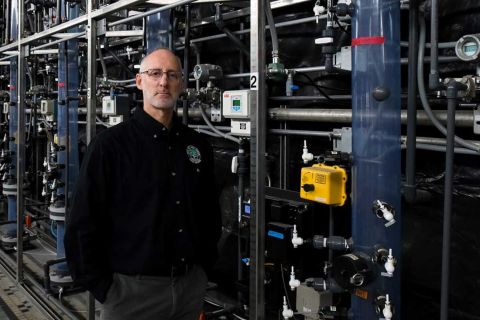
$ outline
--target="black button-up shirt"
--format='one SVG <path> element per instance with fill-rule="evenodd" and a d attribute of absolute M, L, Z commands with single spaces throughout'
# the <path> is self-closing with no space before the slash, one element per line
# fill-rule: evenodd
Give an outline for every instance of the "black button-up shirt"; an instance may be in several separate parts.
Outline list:
<path fill-rule="evenodd" d="M 197 263 L 208 269 L 216 258 L 216 246 L 221 230 L 220 212 L 216 189 L 214 185 L 213 152 L 211 147 L 201 135 L 180 123 L 175 117 L 170 131 L 142 110 L 137 108 L 133 118 L 101 133 L 90 144 L 83 162 L 69 214 L 66 223 L 65 246 L 68 265 L 75 281 L 89 289 L 101 303 L 104 299 L 111 282 L 112 273 L 154 275 L 169 275 L 171 267 L 186 263 Z"/>

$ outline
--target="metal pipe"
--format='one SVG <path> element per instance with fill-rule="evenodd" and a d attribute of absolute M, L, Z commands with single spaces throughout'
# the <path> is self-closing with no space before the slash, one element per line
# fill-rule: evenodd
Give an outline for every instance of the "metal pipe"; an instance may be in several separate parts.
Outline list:
<path fill-rule="evenodd" d="M 25 47 L 18 41 L 18 75 L 17 92 L 18 96 L 17 121 L 17 134 L 16 138 L 17 152 L 16 174 L 17 194 L 16 198 L 17 202 L 17 215 L 17 275 L 16 279 L 17 283 L 21 283 L 24 281 L 23 262 L 23 241 L 24 221 L 23 217 L 24 213 L 24 187 L 23 187 L 25 172 L 25 102 L 26 92 L 25 69 L 26 65 L 25 52 Z M 17 18 L 18 24 L 18 39 L 21 39 L 24 33 L 25 27 L 24 23 L 25 7 L 24 1 L 18 1 L 18 14 Z"/>
<path fill-rule="evenodd" d="M 415 178 L 416 156 L 416 136 L 417 116 L 416 101 L 417 97 L 416 84 L 417 76 L 416 72 L 418 43 L 417 37 L 418 29 L 418 5 L 416 1 L 412 1 L 410 4 L 409 17 L 409 50 L 408 55 L 410 63 L 408 66 L 408 90 L 407 113 L 407 135 L 406 170 L 405 197 L 406 201 L 410 203 L 414 203 L 416 198 L 416 182 Z"/>
<path fill-rule="evenodd" d="M 185 28 L 185 41 L 186 45 L 184 51 L 184 68 L 183 75 L 184 73 L 183 83 L 184 89 L 188 88 L 189 63 L 190 45 L 190 7 L 187 3 L 185 6 L 186 15 Z M 184 125 L 188 125 L 188 121 L 189 103 L 187 99 L 184 99 L 182 103 L 183 103 L 183 110 L 185 111 L 182 115 L 182 122 Z"/>
<path fill-rule="evenodd" d="M 268 119 L 276 121 L 293 121 L 343 123 L 351 123 L 352 117 L 352 111 L 349 109 L 326 109 L 314 108 L 310 109 L 302 108 L 292 108 L 288 109 L 284 108 L 268 108 Z M 474 117 L 473 115 L 473 111 L 457 111 L 456 122 L 456 126 L 469 128 L 473 126 Z M 432 125 L 428 117 L 424 111 L 417 111 L 417 124 L 420 125 L 428 126 Z M 433 112 L 438 119 L 445 122 L 447 118 L 447 113 L 443 110 L 435 110 Z M 198 119 L 201 118 L 201 112 L 197 109 L 191 109 L 189 112 L 189 117 Z M 407 124 L 407 111 L 402 110 L 401 115 L 401 124 Z M 179 109 L 177 113 L 180 117 L 182 114 L 182 109 Z M 78 112 L 82 113 L 85 108 L 80 108 Z"/>
<path fill-rule="evenodd" d="M 7 45 L 10 41 L 10 0 L 6 0 L 5 20 L 5 40 L 4 44 Z"/>
<path fill-rule="evenodd" d="M 85 32 L 79 32 L 67 37 L 63 37 L 63 38 L 40 45 L 32 48 L 31 50 L 34 51 L 52 46 L 63 42 L 66 41 L 80 37 L 85 35 Z"/>
<path fill-rule="evenodd" d="M 135 15 L 130 17 L 118 20 L 107 25 L 108 27 L 112 27 L 116 25 L 122 24 L 126 22 L 132 21 L 160 12 L 180 6 L 194 2 L 195 0 L 182 0 L 177 2 L 176 2 L 169 5 L 166 5 L 156 9 L 148 11 L 144 13 Z"/>
<path fill-rule="evenodd" d="M 418 149 L 445 153 L 446 151 L 446 147 L 444 146 L 433 145 L 425 144 L 417 144 L 416 147 Z M 467 155 L 471 155 L 480 156 L 480 154 L 476 152 L 466 148 L 459 147 L 455 147 L 454 149 L 454 153 Z"/>
<path fill-rule="evenodd" d="M 251 87 L 251 126 L 250 150 L 251 154 L 250 169 L 250 195 L 252 206 L 250 222 L 250 236 L 249 301 L 249 319 L 265 320 L 265 217 L 266 159 L 265 154 L 266 150 L 267 102 L 265 46 L 265 25 L 264 0 L 250 0 L 250 7 L 250 30 L 250 73 L 258 77 L 256 86 Z"/>
<path fill-rule="evenodd" d="M 269 108 L 268 112 L 270 120 L 283 121 L 295 121 L 318 122 L 349 123 L 351 123 L 352 117 L 352 111 L 349 109 L 323 109 L 315 108 L 311 109 L 301 108 L 290 109 L 280 108 Z M 456 120 L 456 125 L 460 127 L 472 127 L 474 119 L 473 115 L 473 111 L 459 111 Z M 417 121 L 418 125 L 431 125 L 429 118 L 424 111 L 417 111 Z M 441 121 L 445 122 L 447 118 L 447 113 L 443 110 L 436 110 L 432 112 Z M 401 124 L 407 124 L 407 112 L 402 109 L 401 116 Z"/>
<path fill-rule="evenodd" d="M 24 38 L 7 45 L 0 47 L 0 52 L 8 51 L 10 49 L 18 47 L 18 42 L 21 42 L 22 45 L 25 45 L 53 35 L 65 30 L 69 29 L 82 24 L 88 23 L 89 19 L 94 20 L 98 20 L 115 12 L 131 6 L 144 1 L 145 0 L 120 0 L 111 4 L 96 10 L 90 12 L 90 14 L 80 16 L 77 18 L 72 19 L 57 26 L 48 29 L 31 36 Z"/>
<path fill-rule="evenodd" d="M 430 64 L 429 87 L 432 91 L 433 90 L 439 89 L 439 85 L 438 62 L 438 0 L 431 0 L 431 33 L 430 37 L 431 45 L 430 55 L 431 59 Z"/>

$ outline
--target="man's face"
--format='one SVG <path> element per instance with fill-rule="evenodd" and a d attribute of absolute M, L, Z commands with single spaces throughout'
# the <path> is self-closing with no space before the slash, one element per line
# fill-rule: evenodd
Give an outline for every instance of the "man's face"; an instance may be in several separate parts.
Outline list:
<path fill-rule="evenodd" d="M 140 70 L 140 74 L 136 75 L 136 87 L 143 91 L 144 108 L 151 108 L 164 110 L 173 108 L 177 100 L 183 89 L 183 84 L 181 74 L 181 67 L 178 58 L 170 52 L 166 50 L 159 50 L 146 57 L 142 63 Z"/>

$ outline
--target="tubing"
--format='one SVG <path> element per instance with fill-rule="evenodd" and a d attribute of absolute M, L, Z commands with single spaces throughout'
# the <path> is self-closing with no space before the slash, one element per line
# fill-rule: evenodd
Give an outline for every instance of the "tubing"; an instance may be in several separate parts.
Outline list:
<path fill-rule="evenodd" d="M 409 47 L 408 58 L 410 62 L 408 66 L 408 90 L 407 113 L 407 140 L 406 163 L 406 169 L 405 198 L 407 202 L 414 203 L 416 198 L 416 181 L 415 177 L 416 163 L 416 133 L 417 119 L 416 115 L 417 111 L 416 106 L 417 93 L 416 88 L 416 80 L 417 76 L 416 71 L 418 43 L 417 37 L 418 29 L 418 5 L 416 1 L 412 1 L 410 4 L 409 17 Z"/>
<path fill-rule="evenodd" d="M 425 20 L 421 16 L 419 20 L 420 27 L 418 57 L 417 72 L 418 76 L 417 78 L 418 90 L 422 104 L 424 110 L 429 118 L 433 124 L 443 135 L 447 135 L 447 129 L 441 124 L 433 113 L 428 102 L 424 83 L 423 74 L 423 64 L 425 44 L 426 31 Z M 474 145 L 470 143 L 459 137 L 455 136 L 455 143 L 464 147 L 475 151 L 480 153 L 480 147 Z"/>
<path fill-rule="evenodd" d="M 201 113 L 202 117 L 211 130 L 222 137 L 228 140 L 232 141 L 236 143 L 240 143 L 240 139 L 234 137 L 224 133 L 219 130 L 213 126 L 213 125 L 208 118 L 206 113 L 204 109 L 203 110 L 203 106 L 200 102 L 198 105 L 198 106 Z"/>
<path fill-rule="evenodd" d="M 278 38 L 273 15 L 271 7 L 270 0 L 265 0 L 265 11 L 271 37 L 272 49 L 272 57 L 278 57 L 279 51 Z"/>
<path fill-rule="evenodd" d="M 431 34 L 430 41 L 431 39 L 430 62 L 429 89 L 434 90 L 439 89 L 439 84 L 438 61 L 438 0 L 431 0 Z"/>
<path fill-rule="evenodd" d="M 225 25 L 223 21 L 223 17 L 221 13 L 221 8 L 220 4 L 215 4 L 216 8 L 215 19 L 215 24 L 220 31 L 224 32 L 227 37 L 232 40 L 237 47 L 248 57 L 250 57 L 250 53 L 249 48 L 246 47 L 244 43 L 231 32 Z"/>
<path fill-rule="evenodd" d="M 100 45 L 99 44 L 97 50 L 100 61 L 101 62 L 102 72 L 103 79 L 107 79 L 108 77 L 107 69 L 106 64 L 103 58 L 102 50 Z"/>
<path fill-rule="evenodd" d="M 457 100 L 458 91 L 466 88 L 466 86 L 459 83 L 452 79 L 447 86 L 448 113 L 447 132 L 447 138 L 445 172 L 444 203 L 443 239 L 442 244 L 442 264 L 441 287 L 441 301 L 440 320 L 448 320 L 448 305 L 450 265 L 450 233 L 452 206 L 453 182 L 453 177 L 455 134 L 455 113 L 458 101 Z"/>

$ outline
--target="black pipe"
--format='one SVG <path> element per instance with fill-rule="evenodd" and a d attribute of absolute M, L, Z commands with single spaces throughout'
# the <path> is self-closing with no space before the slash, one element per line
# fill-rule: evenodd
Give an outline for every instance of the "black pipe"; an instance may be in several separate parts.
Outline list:
<path fill-rule="evenodd" d="M 238 152 L 238 166 L 237 170 L 238 178 L 238 203 L 239 207 L 238 224 L 238 232 L 237 236 L 238 253 L 237 261 L 238 265 L 238 275 L 237 280 L 242 282 L 243 278 L 242 261 L 243 256 L 241 236 L 241 228 L 242 230 L 241 221 L 241 215 L 243 212 L 244 190 L 245 186 L 245 181 L 247 177 L 248 171 L 248 162 L 246 153 L 245 148 L 245 142 L 242 138 L 240 140 Z"/>
<path fill-rule="evenodd" d="M 250 51 L 241 40 L 234 35 L 225 25 L 221 11 L 221 5 L 217 3 L 216 5 L 215 3 L 216 8 L 215 19 L 215 24 L 220 31 L 224 32 L 229 39 L 233 41 L 236 46 L 249 58 L 250 58 Z"/>
<path fill-rule="evenodd" d="M 66 261 L 66 259 L 65 257 L 57 259 L 49 260 L 45 263 L 43 267 L 44 271 L 44 287 L 45 291 L 47 294 L 51 294 L 52 292 L 50 280 L 50 266 L 61 263 Z"/>
<path fill-rule="evenodd" d="M 114 52 L 107 48 L 106 49 L 106 50 L 120 65 L 124 70 L 128 72 L 130 76 L 135 76 L 135 72 L 134 72 L 125 64 L 123 60 L 120 59 Z"/>
<path fill-rule="evenodd" d="M 466 85 L 460 83 L 454 80 L 451 80 L 446 87 L 447 98 L 448 102 L 447 133 L 446 158 L 445 169 L 444 203 L 443 239 L 442 246 L 442 263 L 441 286 L 441 301 L 440 320 L 448 320 L 448 308 L 450 255 L 450 232 L 452 204 L 453 182 L 453 176 L 455 137 L 455 113 L 458 102 L 457 98 L 458 90 L 466 90 Z"/>
<path fill-rule="evenodd" d="M 418 6 L 417 1 L 410 1 L 409 20 L 409 48 L 408 57 L 409 61 L 408 70 L 408 89 L 407 112 L 407 139 L 406 162 L 406 173 L 405 198 L 408 203 L 414 203 L 416 200 L 416 182 L 415 178 L 416 164 L 416 130 L 417 122 L 416 115 L 417 111 L 416 107 L 417 99 L 417 75 L 416 71 L 418 44 Z"/>
<path fill-rule="evenodd" d="M 184 59 L 184 70 L 183 72 L 184 76 L 183 81 L 184 89 L 188 88 L 189 70 L 189 65 L 190 43 L 190 7 L 187 3 L 185 6 L 186 19 L 185 24 L 185 36 Z M 188 125 L 188 100 L 184 98 L 182 109 L 183 113 L 182 114 L 182 121 L 184 125 Z"/>
<path fill-rule="evenodd" d="M 440 82 L 439 80 L 438 65 L 438 0 L 432 0 L 431 5 L 431 37 L 430 64 L 429 87 L 432 90 L 438 90 Z"/>

